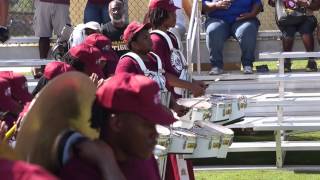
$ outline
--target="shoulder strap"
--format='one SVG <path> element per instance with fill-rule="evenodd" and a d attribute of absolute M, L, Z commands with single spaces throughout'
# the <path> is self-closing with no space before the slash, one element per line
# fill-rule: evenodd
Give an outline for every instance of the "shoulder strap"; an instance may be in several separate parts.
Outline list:
<path fill-rule="evenodd" d="M 165 38 L 165 40 L 166 40 L 170 50 L 171 52 L 173 49 L 173 44 L 169 36 L 170 35 L 166 35 L 168 34 L 164 32 L 159 30 L 153 30 L 149 33 L 152 34 L 157 34 Z"/>
<path fill-rule="evenodd" d="M 140 57 L 140 56 L 133 52 L 129 52 L 127 53 L 122 56 L 121 56 L 120 60 L 122 57 L 128 56 L 134 59 L 139 65 L 141 69 L 144 73 L 146 76 L 149 72 L 149 71 L 146 67 L 143 61 Z"/>
<path fill-rule="evenodd" d="M 158 72 L 161 73 L 163 72 L 162 64 L 161 60 L 159 56 L 153 52 L 150 52 L 150 54 L 156 58 L 158 68 Z"/>
<path fill-rule="evenodd" d="M 176 40 L 178 46 L 178 50 L 183 51 L 183 49 L 181 48 L 183 48 L 181 40 L 182 39 L 180 35 L 175 28 L 171 28 L 167 31 L 172 35 L 173 35 Z"/>

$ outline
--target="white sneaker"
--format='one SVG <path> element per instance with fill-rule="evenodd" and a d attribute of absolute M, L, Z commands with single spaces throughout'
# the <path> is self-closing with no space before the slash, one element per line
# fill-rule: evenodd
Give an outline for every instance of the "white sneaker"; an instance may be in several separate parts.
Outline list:
<path fill-rule="evenodd" d="M 243 71 L 244 74 L 253 74 L 253 70 L 251 66 L 244 66 Z"/>
<path fill-rule="evenodd" d="M 209 75 L 218 75 L 223 73 L 223 69 L 221 69 L 217 67 L 214 67 L 210 70 Z"/>

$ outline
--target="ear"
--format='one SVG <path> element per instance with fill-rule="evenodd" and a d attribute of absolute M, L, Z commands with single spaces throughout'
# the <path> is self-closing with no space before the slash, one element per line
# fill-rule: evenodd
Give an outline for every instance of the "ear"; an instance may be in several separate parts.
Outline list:
<path fill-rule="evenodd" d="M 109 121 L 109 125 L 111 130 L 114 132 L 119 132 L 123 129 L 123 125 L 124 125 L 123 121 L 120 119 L 118 114 L 111 114 Z"/>

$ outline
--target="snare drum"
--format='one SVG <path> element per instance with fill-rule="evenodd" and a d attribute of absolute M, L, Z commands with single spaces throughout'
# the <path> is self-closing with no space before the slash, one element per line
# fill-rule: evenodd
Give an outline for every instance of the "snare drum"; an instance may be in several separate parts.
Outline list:
<path fill-rule="evenodd" d="M 196 147 L 196 135 L 179 128 L 179 130 L 174 129 L 170 137 L 170 141 L 168 149 L 168 153 L 183 154 L 189 154 L 193 153 L 193 152 Z"/>

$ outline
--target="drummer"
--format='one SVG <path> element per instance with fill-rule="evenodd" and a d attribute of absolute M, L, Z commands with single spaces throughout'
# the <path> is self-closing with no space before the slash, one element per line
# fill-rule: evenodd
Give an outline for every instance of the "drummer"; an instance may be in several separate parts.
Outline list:
<path fill-rule="evenodd" d="M 178 79 L 182 80 L 191 81 L 187 72 L 187 67 L 188 65 L 182 51 L 182 44 L 181 39 L 177 38 L 180 36 L 169 31 L 169 28 L 173 28 L 176 24 L 176 9 L 181 9 L 174 5 L 173 1 L 167 0 L 151 0 L 149 4 L 149 9 L 144 20 L 152 25 L 151 37 L 152 43 L 152 51 L 159 55 L 161 60 L 164 65 L 164 70 L 169 74 L 173 76 L 172 79 Z M 192 83 L 187 83 L 183 86 L 173 83 L 169 83 L 170 85 L 169 89 L 173 95 L 177 98 L 182 98 L 183 90 L 179 88 L 190 90 L 195 97 L 203 95 L 206 87 L 204 83 L 201 81 L 192 80 Z"/>
<path fill-rule="evenodd" d="M 24 105 L 28 102 L 32 100 L 32 96 L 28 91 L 27 81 L 25 77 L 23 75 L 10 71 L 0 71 L 0 84 L 1 88 L 0 97 L 1 95 L 0 104 L 0 112 L 2 117 L 6 122 L 9 128 L 12 126 L 14 121 L 16 121 L 18 115 L 21 111 Z"/>
<path fill-rule="evenodd" d="M 92 109 L 92 127 L 97 128 L 100 132 L 100 139 L 112 148 L 114 154 L 120 168 L 126 179 L 131 180 L 131 179 L 138 180 L 145 179 L 156 180 L 160 180 L 160 175 L 156 160 L 153 156 L 153 151 L 157 141 L 158 134 L 155 127 L 156 124 L 167 125 L 172 124 L 175 120 L 172 115 L 161 103 L 158 95 L 159 87 L 156 82 L 144 76 L 124 73 L 121 73 L 114 76 L 103 84 L 98 90 L 96 94 L 96 99 Z M 97 172 L 94 167 L 76 159 L 71 159 L 62 172 L 63 179 L 94 179 L 98 177 Z M 70 171 L 77 168 L 77 171 Z"/>
<path fill-rule="evenodd" d="M 115 74 L 123 73 L 123 72 L 139 74 L 143 74 L 157 81 L 161 89 L 167 89 L 167 87 L 172 85 L 177 86 L 183 87 L 187 87 L 192 84 L 184 80 L 180 80 L 173 75 L 163 70 L 163 65 L 161 60 L 157 54 L 151 52 L 152 42 L 150 38 L 149 30 L 151 26 L 150 24 L 142 24 L 135 22 L 131 22 L 127 27 L 124 32 L 123 37 L 128 47 L 131 52 L 126 54 L 121 57 L 117 66 Z M 178 116 L 184 115 L 186 109 L 182 106 L 178 105 L 175 100 L 175 97 L 172 97 L 170 103 L 171 103 L 170 108 L 177 112 Z"/>
<path fill-rule="evenodd" d="M 44 73 L 40 79 L 39 80 L 37 85 L 33 91 L 32 94 L 35 96 L 48 82 L 57 76 L 63 73 L 74 70 L 75 69 L 68 64 L 64 62 L 58 61 L 54 61 L 49 63 L 45 66 Z"/>

